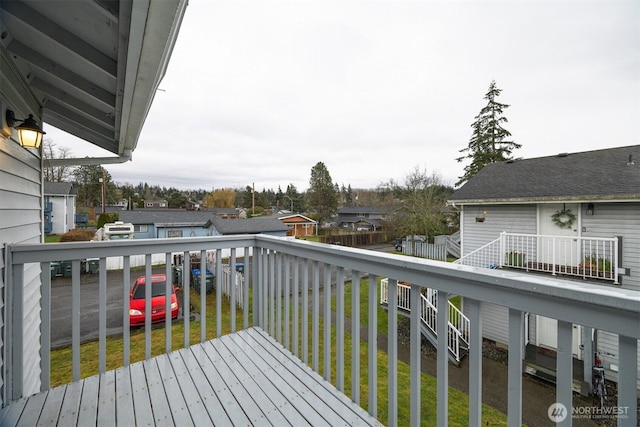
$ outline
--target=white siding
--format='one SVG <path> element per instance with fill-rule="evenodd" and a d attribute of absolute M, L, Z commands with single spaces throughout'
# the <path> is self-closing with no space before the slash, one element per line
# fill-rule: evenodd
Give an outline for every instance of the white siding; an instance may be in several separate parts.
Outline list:
<path fill-rule="evenodd" d="M 40 243 L 42 239 L 42 188 L 40 174 L 40 159 L 38 155 L 19 146 L 15 141 L 0 138 L 0 243 Z M 39 265 L 30 265 L 25 270 L 26 285 L 24 291 L 24 339 L 23 354 L 25 358 L 22 366 L 33 368 L 39 366 L 40 350 L 40 270 Z M 40 383 L 39 372 L 24 371 L 24 394 L 29 395 L 39 391 Z M 0 280 L 5 277 L 3 264 Z M 0 362 L 4 367 L 4 358 Z M 3 289 L 2 298 L 6 295 Z M 6 302 L 2 301 L 2 308 Z M 10 204 L 4 201 L 11 200 Z"/>
<path fill-rule="evenodd" d="M 536 205 L 531 205 L 502 205 L 468 206 L 463 207 L 461 234 L 462 238 L 462 256 L 467 254 L 498 238 L 501 232 L 536 233 Z M 502 344 L 508 344 L 508 308 L 496 305 L 482 303 L 481 308 L 481 314 L 483 321 L 483 337 Z M 476 222 L 476 216 L 485 216 L 484 222 Z"/>
<path fill-rule="evenodd" d="M 41 243 L 43 234 L 42 202 L 43 196 L 41 157 L 39 152 L 22 148 L 17 142 L 9 138 L 0 137 L 0 247 L 7 243 Z M 33 265 L 25 268 L 25 303 L 23 308 L 24 318 L 23 334 L 24 338 L 23 355 L 28 359 L 22 364 L 25 368 L 23 386 L 24 396 L 40 391 L 40 373 L 32 371 L 39 366 L 40 350 L 40 304 L 41 300 L 40 287 L 39 266 Z M 26 117 L 30 112 L 40 118 L 40 107 L 34 97 L 26 90 L 27 86 L 4 49 L 0 49 L 0 98 L 7 103 L 7 107 L 15 112 L 17 117 Z M 0 305 L 3 315 L 7 314 L 8 307 L 5 298 L 6 282 L 5 265 L 0 263 Z M 5 371 L 5 358 L 6 350 L 2 341 L 2 351 L 0 351 L 0 366 L 2 391 L 0 395 L 1 405 L 4 401 Z M 6 333 L 3 316 L 0 337 L 4 337 Z M 26 371 L 27 365 L 32 370 Z"/>
<path fill-rule="evenodd" d="M 587 216 L 584 211 L 587 205 L 582 206 L 582 237 L 609 237 L 622 236 L 622 266 L 629 270 L 628 275 L 622 276 L 620 282 L 621 287 L 640 291 L 640 203 L 596 203 L 593 216 Z"/>
<path fill-rule="evenodd" d="M 483 336 L 482 337 L 508 346 L 508 308 L 505 307 L 487 303 L 481 303 L 482 332 Z"/>
<path fill-rule="evenodd" d="M 463 206 L 462 217 L 461 237 L 462 247 L 462 256 L 467 254 L 498 238 L 501 232 L 526 233 L 536 234 L 537 214 L 536 205 L 532 204 L 530 205 L 497 205 L 475 206 Z M 476 222 L 476 216 L 482 216 L 484 211 L 485 222 Z"/>

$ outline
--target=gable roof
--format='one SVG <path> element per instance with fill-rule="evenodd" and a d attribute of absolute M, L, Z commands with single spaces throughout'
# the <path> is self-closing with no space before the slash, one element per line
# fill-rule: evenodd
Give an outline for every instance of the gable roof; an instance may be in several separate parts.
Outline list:
<path fill-rule="evenodd" d="M 216 215 L 215 212 L 180 210 L 174 210 L 169 209 L 165 210 L 145 210 L 121 211 L 119 216 L 121 221 L 134 224 L 153 224 L 161 226 L 169 224 L 173 226 L 204 226 L 210 219 Z"/>
<path fill-rule="evenodd" d="M 73 196 L 77 196 L 77 192 L 72 183 L 68 182 L 44 182 L 44 195 L 50 195 Z"/>
<path fill-rule="evenodd" d="M 381 214 L 390 213 L 394 208 L 390 206 L 346 206 L 338 209 L 338 214 Z"/>
<path fill-rule="evenodd" d="M 640 145 L 629 146 L 536 158 L 510 161 L 488 164 L 448 198 L 449 203 L 465 204 L 488 203 L 522 203 L 536 201 L 640 201 Z"/>
<path fill-rule="evenodd" d="M 285 232 L 289 230 L 289 227 L 281 222 L 278 218 L 269 217 L 242 219 L 223 219 L 216 217 L 212 217 L 210 222 L 219 233 L 224 235 L 233 234 L 256 234 L 266 232 Z"/>

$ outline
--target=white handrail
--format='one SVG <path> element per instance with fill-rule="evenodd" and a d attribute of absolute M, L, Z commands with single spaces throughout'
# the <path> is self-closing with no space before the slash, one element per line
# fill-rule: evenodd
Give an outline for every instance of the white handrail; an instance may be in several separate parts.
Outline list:
<path fill-rule="evenodd" d="M 449 315 L 448 328 L 448 348 L 458 362 L 460 359 L 460 341 L 464 342 L 468 348 L 469 342 L 470 320 L 454 305 L 448 300 Z M 420 311 L 420 318 L 427 328 L 437 337 L 437 292 L 430 288 L 425 288 L 427 296 L 421 292 Z M 402 309 L 408 312 L 411 312 L 410 300 L 409 296 L 411 287 L 405 284 L 397 283 L 398 293 L 398 308 Z M 380 302 L 383 304 L 388 304 L 388 278 L 381 279 L 380 294 Z"/>

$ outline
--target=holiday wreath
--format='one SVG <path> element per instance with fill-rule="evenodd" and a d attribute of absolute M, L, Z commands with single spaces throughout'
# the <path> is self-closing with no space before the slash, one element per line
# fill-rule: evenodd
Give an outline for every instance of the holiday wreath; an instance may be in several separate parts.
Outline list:
<path fill-rule="evenodd" d="M 565 229 L 571 228 L 573 224 L 576 219 L 575 215 L 568 209 L 563 208 L 562 210 L 557 210 L 552 216 L 552 221 L 559 227 Z"/>

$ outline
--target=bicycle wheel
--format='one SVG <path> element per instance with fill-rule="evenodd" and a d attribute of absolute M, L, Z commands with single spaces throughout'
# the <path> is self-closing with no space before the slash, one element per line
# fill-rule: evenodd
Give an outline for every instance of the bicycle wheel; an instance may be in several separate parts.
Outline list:
<path fill-rule="evenodd" d="M 605 400 L 605 394 L 604 387 L 601 381 L 598 384 L 598 395 L 600 404 L 600 408 L 604 408 Z"/>

